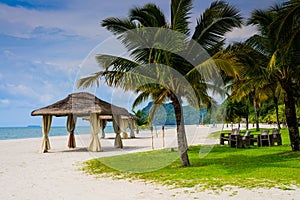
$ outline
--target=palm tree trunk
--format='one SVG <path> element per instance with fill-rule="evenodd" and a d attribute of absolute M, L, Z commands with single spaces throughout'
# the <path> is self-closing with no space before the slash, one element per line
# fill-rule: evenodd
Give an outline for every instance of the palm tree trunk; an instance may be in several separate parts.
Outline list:
<path fill-rule="evenodd" d="M 296 114 L 295 102 L 293 92 L 293 88 L 290 86 L 293 84 L 283 84 L 284 93 L 285 111 L 286 117 L 286 121 L 288 126 L 291 145 L 293 151 L 299 151 L 299 132 Z"/>
<path fill-rule="evenodd" d="M 250 104 L 249 100 L 245 103 L 247 103 L 246 114 L 245 119 L 246 117 L 246 130 L 249 130 L 249 118 L 250 108 L 249 104 Z"/>
<path fill-rule="evenodd" d="M 181 164 L 183 166 L 190 166 L 190 164 L 187 152 L 188 148 L 184 124 L 184 120 L 182 112 L 181 104 L 178 99 L 177 97 L 171 97 L 173 107 L 174 107 L 175 116 L 176 120 L 177 128 L 177 134 L 178 148 L 180 156 Z"/>
<path fill-rule="evenodd" d="M 254 110 L 256 125 L 256 131 L 259 131 L 260 130 L 259 127 L 258 113 L 257 109 L 257 105 L 255 97 L 254 96 L 253 101 Z"/>
<path fill-rule="evenodd" d="M 280 126 L 279 115 L 278 100 L 275 96 L 274 99 L 276 113 L 276 118 L 277 126 L 280 131 L 281 127 Z"/>
<path fill-rule="evenodd" d="M 246 130 L 248 130 L 249 129 L 249 112 L 247 111 L 245 118 L 246 119 Z M 249 110 L 249 109 L 248 109 Z"/>

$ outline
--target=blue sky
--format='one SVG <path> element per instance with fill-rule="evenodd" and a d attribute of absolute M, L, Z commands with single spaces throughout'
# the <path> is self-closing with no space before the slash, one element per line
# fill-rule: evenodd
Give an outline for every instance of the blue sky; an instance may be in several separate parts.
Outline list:
<path fill-rule="evenodd" d="M 112 16 L 125 16 L 130 8 L 137 5 L 153 2 L 160 6 L 169 16 L 169 0 L 111 0 L 107 1 L 93 0 L 52 0 L 48 1 L 34 0 L 0 0 L 0 119 L 0 126 L 24 126 L 41 123 L 41 117 L 30 117 L 31 111 L 49 104 L 66 97 L 70 93 L 78 91 L 75 87 L 78 77 L 89 72 L 93 69 L 88 67 L 93 60 L 91 53 L 95 47 L 110 38 L 111 34 L 100 26 L 101 20 Z M 99 88 L 89 90 L 102 99 L 124 107 L 130 108 L 134 96 L 117 89 L 112 90 L 104 85 Z M 229 2 L 241 9 L 243 17 L 248 17 L 252 8 L 267 8 L 277 0 L 230 0 Z M 236 30 L 227 35 L 230 41 L 240 41 L 255 33 L 255 27 L 246 27 L 241 30 Z M 193 21 L 199 16 L 202 11 L 210 5 L 211 0 L 194 0 Z M 53 125 L 65 125 L 65 119 L 53 119 Z"/>

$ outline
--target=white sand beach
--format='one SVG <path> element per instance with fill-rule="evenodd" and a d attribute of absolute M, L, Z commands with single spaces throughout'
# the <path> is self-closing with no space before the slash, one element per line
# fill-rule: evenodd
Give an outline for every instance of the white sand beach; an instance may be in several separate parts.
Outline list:
<path fill-rule="evenodd" d="M 106 199 L 110 200 L 119 199 L 141 199 L 145 200 L 160 199 L 268 199 L 300 199 L 300 189 L 285 191 L 277 189 L 265 189 L 249 190 L 234 188 L 232 190 L 216 193 L 209 191 L 200 192 L 193 189 L 182 188 L 180 189 L 171 189 L 167 187 L 155 184 L 145 183 L 141 181 L 115 180 L 108 178 L 97 178 L 91 175 L 88 175 L 79 170 L 80 166 L 78 163 L 97 157 L 114 155 L 139 151 L 152 150 L 151 139 L 151 134 L 148 132 L 142 132 L 134 139 L 123 140 L 124 146 L 123 150 L 113 148 L 113 135 L 107 135 L 107 139 L 101 139 L 101 144 L 103 148 L 103 152 L 91 152 L 87 151 L 89 135 L 76 135 L 77 149 L 67 149 L 67 136 L 59 137 L 50 137 L 51 150 L 47 153 L 40 154 L 41 138 L 10 140 L 4 140 L 0 141 L 0 186 L 1 190 L 0 195 L 0 199 L 73 199 Z M 195 136 L 188 136 L 190 144 L 213 144 L 218 143 L 218 140 L 207 138 L 205 133 L 209 132 L 213 128 L 194 126 L 187 126 L 187 133 L 201 133 L 201 137 Z M 170 147 L 176 145 L 175 130 L 166 130 L 166 141 L 165 146 Z M 162 141 L 159 129 L 157 139 L 154 131 L 154 146 L 156 150 L 162 147 Z"/>

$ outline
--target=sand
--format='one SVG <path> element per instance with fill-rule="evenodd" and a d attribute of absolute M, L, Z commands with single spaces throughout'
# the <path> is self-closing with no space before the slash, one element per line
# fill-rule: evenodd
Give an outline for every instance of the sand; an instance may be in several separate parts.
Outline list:
<path fill-rule="evenodd" d="M 151 135 L 148 131 L 138 134 L 136 139 L 131 139 L 123 140 L 125 146 L 124 150 L 116 149 L 113 146 L 113 135 L 108 134 L 106 139 L 100 140 L 104 151 L 95 153 L 87 151 L 89 135 L 76 135 L 77 149 L 67 149 L 67 136 L 55 137 L 50 136 L 51 150 L 47 153 L 40 153 L 41 138 L 10 140 L 4 140 L 0 141 L 0 186 L 1 190 L 0 195 L 0 199 L 90 199 L 107 199 L 109 200 L 120 199 L 124 200 L 141 199 L 145 200 L 152 199 L 226 199 L 300 199 L 300 189 L 285 191 L 277 189 L 266 189 L 248 190 L 237 188 L 218 193 L 210 191 L 200 192 L 189 188 L 171 189 L 167 187 L 155 184 L 146 183 L 141 181 L 115 180 L 108 178 L 98 178 L 94 176 L 85 174 L 79 170 L 81 162 L 97 157 L 115 155 L 140 151 L 146 151 L 152 149 Z M 202 143 L 209 144 L 216 144 L 218 141 L 214 139 L 208 139 L 205 134 L 214 129 L 206 127 L 192 126 L 186 126 L 190 133 L 196 133 L 203 132 L 202 137 L 197 137 L 189 136 L 189 142 L 196 144 Z M 170 147 L 176 145 L 175 130 L 166 130 L 166 136 L 165 147 Z M 158 131 L 158 138 L 154 129 L 154 149 L 162 148 L 161 130 Z"/>

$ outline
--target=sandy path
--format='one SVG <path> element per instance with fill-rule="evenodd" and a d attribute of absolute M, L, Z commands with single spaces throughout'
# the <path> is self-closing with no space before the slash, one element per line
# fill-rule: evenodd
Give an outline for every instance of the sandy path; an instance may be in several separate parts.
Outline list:
<path fill-rule="evenodd" d="M 299 188 L 291 191 L 271 190 L 260 189 L 257 191 L 252 191 L 241 189 L 235 189 L 231 191 L 223 192 L 217 195 L 209 191 L 203 192 L 196 192 L 190 189 L 175 189 L 171 190 L 166 187 L 136 181 L 130 182 L 124 180 L 98 179 L 93 176 L 89 176 L 78 170 L 79 166 L 75 164 L 96 157 L 106 156 L 120 154 L 137 151 L 142 151 L 151 149 L 151 138 L 149 133 L 138 135 L 138 139 L 123 140 L 125 149 L 121 150 L 113 148 L 113 139 L 107 139 L 101 140 L 104 152 L 91 153 L 86 150 L 88 143 L 89 135 L 76 135 L 78 148 L 74 150 L 66 149 L 67 137 L 50 137 L 51 149 L 49 153 L 42 154 L 38 152 L 41 142 L 41 138 L 31 139 L 7 140 L 0 141 L 0 199 L 101 199 L 131 199 L 199 199 L 300 199 L 300 192 Z M 212 143 L 216 141 L 199 138 L 193 138 L 192 141 L 196 143 Z M 169 129 L 166 137 L 172 138 L 175 134 Z M 159 147 L 161 140 L 157 139 L 155 144 Z M 176 144 L 176 140 L 167 144 L 168 145 Z M 192 130 L 196 127 L 187 127 Z"/>

